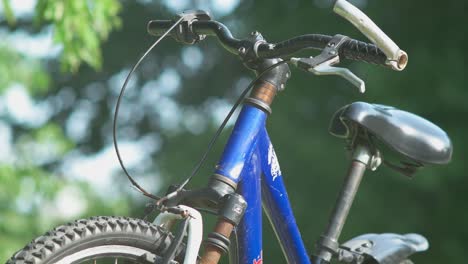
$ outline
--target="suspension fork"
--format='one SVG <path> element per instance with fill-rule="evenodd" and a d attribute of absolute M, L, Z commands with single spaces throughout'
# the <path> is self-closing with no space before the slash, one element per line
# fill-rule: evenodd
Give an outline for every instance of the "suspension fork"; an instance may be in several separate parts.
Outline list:
<path fill-rule="evenodd" d="M 228 253 L 230 242 L 229 238 L 233 230 L 240 222 L 244 214 L 247 204 L 243 197 L 236 193 L 226 195 L 223 199 L 222 206 L 218 214 L 218 220 L 212 233 L 210 233 L 205 241 L 205 250 L 200 263 L 205 264 L 217 264 L 223 254 Z"/>

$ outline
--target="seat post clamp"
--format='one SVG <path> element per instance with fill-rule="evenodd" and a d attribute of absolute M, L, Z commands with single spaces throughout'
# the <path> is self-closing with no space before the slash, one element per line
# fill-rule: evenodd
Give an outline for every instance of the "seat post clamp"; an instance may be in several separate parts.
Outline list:
<path fill-rule="evenodd" d="M 366 165 L 366 167 L 372 171 L 375 171 L 382 163 L 382 158 L 380 153 L 376 148 L 373 152 L 367 144 L 357 144 L 357 145 L 354 149 L 352 157 L 352 160 L 354 160 L 362 163 Z"/>
<path fill-rule="evenodd" d="M 367 166 L 371 163 L 372 157 L 373 156 L 371 151 L 369 147 L 365 144 L 357 144 L 354 148 L 352 156 L 352 160 L 360 162 Z"/>

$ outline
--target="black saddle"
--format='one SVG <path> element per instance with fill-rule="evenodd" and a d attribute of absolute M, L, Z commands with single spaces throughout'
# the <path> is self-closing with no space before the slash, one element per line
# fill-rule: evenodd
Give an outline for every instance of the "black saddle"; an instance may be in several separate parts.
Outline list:
<path fill-rule="evenodd" d="M 331 134 L 343 138 L 351 138 L 358 129 L 363 129 L 398 153 L 420 164 L 446 164 L 451 160 L 452 150 L 452 144 L 447 134 L 439 127 L 427 120 L 414 114 L 388 106 L 361 102 L 355 102 L 342 108 L 335 113 L 329 129 Z"/>

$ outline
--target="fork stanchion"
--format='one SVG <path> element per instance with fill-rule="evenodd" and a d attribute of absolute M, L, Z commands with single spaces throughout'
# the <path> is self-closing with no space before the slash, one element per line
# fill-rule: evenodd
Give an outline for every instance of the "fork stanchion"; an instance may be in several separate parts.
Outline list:
<path fill-rule="evenodd" d="M 223 218 L 220 218 L 217 223 L 213 232 L 209 234 L 208 238 L 205 242 L 205 251 L 201 259 L 201 264 L 217 264 L 223 254 L 227 253 L 229 246 L 229 238 L 233 230 L 234 226 L 235 225 Z"/>
<path fill-rule="evenodd" d="M 201 264 L 217 264 L 219 261 L 222 255 L 228 252 L 230 244 L 229 238 L 235 226 L 237 226 L 243 217 L 247 204 L 243 197 L 236 193 L 224 195 L 221 209 L 219 211 L 219 217 L 213 232 L 210 233 L 205 241 L 205 251 L 201 259 Z"/>

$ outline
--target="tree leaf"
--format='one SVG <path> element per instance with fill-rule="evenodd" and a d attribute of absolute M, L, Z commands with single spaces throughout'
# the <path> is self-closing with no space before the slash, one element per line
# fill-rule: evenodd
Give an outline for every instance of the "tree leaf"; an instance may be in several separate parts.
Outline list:
<path fill-rule="evenodd" d="M 12 8 L 9 0 L 2 0 L 4 11 L 5 17 L 7 21 L 10 26 L 14 26 L 16 23 L 16 19 Z"/>

